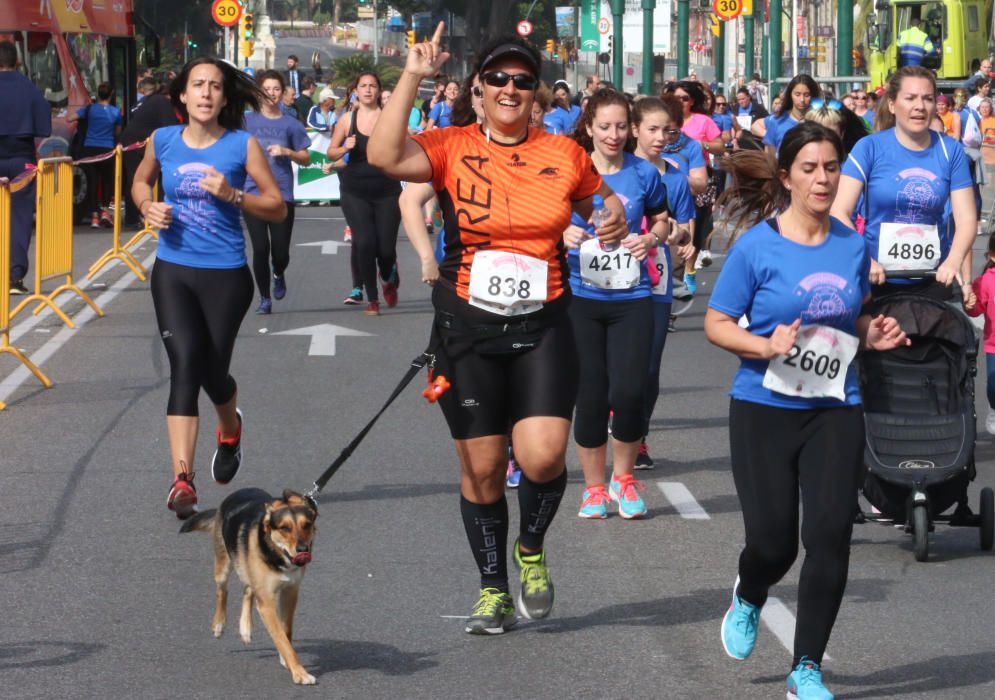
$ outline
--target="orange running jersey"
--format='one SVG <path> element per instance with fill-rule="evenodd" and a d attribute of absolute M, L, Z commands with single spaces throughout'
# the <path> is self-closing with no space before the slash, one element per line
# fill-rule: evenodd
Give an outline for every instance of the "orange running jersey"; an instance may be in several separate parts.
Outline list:
<path fill-rule="evenodd" d="M 469 301 L 470 268 L 477 250 L 505 251 L 529 256 L 548 262 L 547 303 L 561 296 L 569 279 L 562 234 L 569 224 L 573 203 L 591 196 L 601 188 L 602 180 L 586 152 L 571 139 L 529 127 L 526 139 L 517 145 L 503 145 L 487 140 L 479 125 L 433 129 L 414 137 L 429 158 L 433 171 L 432 183 L 438 194 L 445 222 L 445 256 L 440 266 L 440 276 L 453 285 L 460 300 Z"/>

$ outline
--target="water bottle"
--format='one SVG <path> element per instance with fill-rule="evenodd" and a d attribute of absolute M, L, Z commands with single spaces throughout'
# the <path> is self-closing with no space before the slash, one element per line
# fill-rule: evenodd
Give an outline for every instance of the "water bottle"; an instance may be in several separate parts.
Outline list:
<path fill-rule="evenodd" d="M 593 200 L 594 210 L 592 216 L 592 222 L 595 228 L 600 228 L 609 217 L 609 211 L 605 206 L 603 198 L 599 195 L 594 195 Z M 620 243 L 616 242 L 612 243 L 607 243 L 599 242 L 601 249 L 606 252 L 612 252 L 616 250 L 620 247 Z"/>

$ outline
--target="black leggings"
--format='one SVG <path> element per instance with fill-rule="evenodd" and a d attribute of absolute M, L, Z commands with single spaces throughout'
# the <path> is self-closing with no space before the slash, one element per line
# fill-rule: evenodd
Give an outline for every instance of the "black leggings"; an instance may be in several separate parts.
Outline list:
<path fill-rule="evenodd" d="M 251 303 L 253 295 L 252 276 L 247 266 L 233 269 L 216 269 L 196 268 L 170 263 L 157 259 L 152 269 L 150 285 L 158 326 L 169 360 L 171 372 L 167 416 L 197 416 L 199 391 L 202 386 L 215 406 L 225 404 L 235 396 L 236 384 L 229 371 L 235 340 L 241 323 Z"/>
<path fill-rule="evenodd" d="M 401 218 L 398 202 L 398 196 L 393 194 L 375 199 L 366 199 L 344 191 L 341 196 L 341 204 L 347 223 L 352 230 L 352 244 L 355 251 L 356 267 L 366 291 L 368 301 L 378 301 L 377 269 L 381 279 L 386 280 L 391 274 L 396 264 L 396 246 Z"/>
<path fill-rule="evenodd" d="M 739 560 L 739 596 L 758 607 L 766 602 L 768 590 L 789 571 L 798 554 L 799 490 L 802 510 L 801 537 L 806 556 L 800 573 L 793 667 L 804 656 L 821 663 L 841 602 L 847 581 L 851 535 L 865 443 L 862 406 L 800 410 L 779 408 L 733 399 L 730 408 L 729 427 L 732 471 L 744 519 L 746 541 Z"/>
<path fill-rule="evenodd" d="M 660 372 L 663 353 L 669 329 L 670 316 L 672 308 L 672 302 L 660 302 L 653 300 L 653 336 L 649 364 L 649 372 L 646 383 L 644 410 L 644 424 L 643 437 L 647 436 L 649 432 L 649 426 L 660 392 Z"/>
<path fill-rule="evenodd" d="M 653 303 L 649 297 L 628 301 L 603 301 L 574 297 L 569 311 L 577 341 L 580 369 L 574 427 L 575 442 L 581 447 L 594 448 L 607 443 L 609 410 L 613 411 L 611 435 L 621 442 L 636 442 L 643 436 L 645 427 L 644 406 L 653 330 Z"/>
<path fill-rule="evenodd" d="M 270 298 L 271 274 L 282 277 L 289 264 L 291 238 L 295 214 L 295 203 L 286 201 L 287 215 L 283 221 L 275 223 L 264 221 L 244 211 L 243 216 L 251 240 L 253 251 L 252 269 L 260 296 L 264 298 Z M 270 257 L 272 257 L 272 272 L 270 266 Z"/>

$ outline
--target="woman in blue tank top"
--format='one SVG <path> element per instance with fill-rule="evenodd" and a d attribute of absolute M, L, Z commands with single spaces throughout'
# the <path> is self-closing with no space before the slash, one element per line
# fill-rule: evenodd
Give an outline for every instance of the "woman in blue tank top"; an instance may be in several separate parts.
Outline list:
<path fill-rule="evenodd" d="M 278 222 L 287 216 L 283 198 L 258 141 L 243 130 L 243 115 L 248 106 L 257 109 L 264 95 L 250 78 L 221 60 L 205 57 L 190 61 L 171 85 L 170 98 L 185 124 L 155 130 L 135 177 L 131 195 L 145 219 L 161 233 L 150 283 L 158 326 L 171 366 L 167 424 L 174 477 L 166 505 L 182 520 L 193 514 L 197 500 L 193 462 L 199 424 L 197 402 L 202 385 L 215 407 L 218 415 L 217 448 L 212 461 L 212 478 L 221 484 L 232 480 L 240 466 L 242 414 L 237 407 L 237 386 L 229 371 L 235 338 L 253 297 L 252 276 L 247 265 L 241 219 L 242 211 L 265 221 Z M 152 187 L 162 173 L 164 201 L 154 201 Z M 254 181 L 259 193 L 247 194 L 242 190 L 248 174 Z"/>

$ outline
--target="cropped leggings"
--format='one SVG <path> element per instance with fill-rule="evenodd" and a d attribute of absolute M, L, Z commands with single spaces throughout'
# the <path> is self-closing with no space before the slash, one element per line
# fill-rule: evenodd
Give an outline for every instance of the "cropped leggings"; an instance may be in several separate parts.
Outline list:
<path fill-rule="evenodd" d="M 159 330 L 170 364 L 170 389 L 167 412 L 171 416 L 198 416 L 198 394 L 202 386 L 214 405 L 226 404 L 236 393 L 236 384 L 229 371 L 236 335 L 253 298 L 253 281 L 248 266 L 232 269 L 196 268 L 157 260 L 153 266 L 150 285 Z"/>
<path fill-rule="evenodd" d="M 739 596 L 753 605 L 763 606 L 770 588 L 789 571 L 798 554 L 799 504 L 804 515 L 801 524 L 801 538 L 806 556 L 800 572 L 793 667 L 803 656 L 821 663 L 841 602 L 847 581 L 851 536 L 865 441 L 862 406 L 800 410 L 781 408 L 732 399 L 730 409 L 729 428 L 733 476 L 744 519 L 745 545 L 739 560 Z"/>
<path fill-rule="evenodd" d="M 268 299 L 271 295 L 270 260 L 272 256 L 272 274 L 281 278 L 289 264 L 291 239 L 295 215 L 295 203 L 286 201 L 287 215 L 283 221 L 273 223 L 257 218 L 246 212 L 243 215 L 252 245 L 253 252 L 252 269 L 260 296 Z"/>
<path fill-rule="evenodd" d="M 374 199 L 369 199 L 343 191 L 341 198 L 341 204 L 347 223 L 351 229 L 355 268 L 364 287 L 369 301 L 378 301 L 377 269 L 381 278 L 386 281 L 396 265 L 396 247 L 401 218 L 397 193 Z"/>
<path fill-rule="evenodd" d="M 581 447 L 594 448 L 607 443 L 608 411 L 612 411 L 612 436 L 622 442 L 636 442 L 643 436 L 645 427 L 644 406 L 653 330 L 653 309 L 650 297 L 628 301 L 601 301 L 574 296 L 569 311 L 576 339 L 580 368 L 574 427 L 575 442 Z"/>

